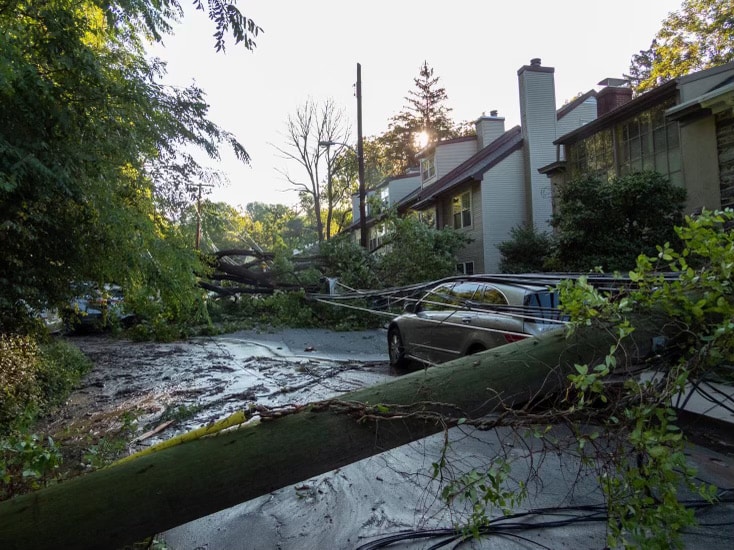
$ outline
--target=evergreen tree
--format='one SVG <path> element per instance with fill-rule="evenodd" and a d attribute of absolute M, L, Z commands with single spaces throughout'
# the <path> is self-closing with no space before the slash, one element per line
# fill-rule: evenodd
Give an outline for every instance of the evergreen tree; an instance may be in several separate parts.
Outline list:
<path fill-rule="evenodd" d="M 401 112 L 391 118 L 388 131 L 379 138 L 385 149 L 385 158 L 393 174 L 403 173 L 407 168 L 417 165 L 416 155 L 424 147 L 443 139 L 454 137 L 459 133 L 449 114 L 452 109 L 444 105 L 448 98 L 445 88 L 439 86 L 439 77 L 434 77 L 434 70 L 424 61 L 417 78 L 414 78 L 415 89 L 409 91 L 409 95 L 405 98 L 408 103 Z"/>

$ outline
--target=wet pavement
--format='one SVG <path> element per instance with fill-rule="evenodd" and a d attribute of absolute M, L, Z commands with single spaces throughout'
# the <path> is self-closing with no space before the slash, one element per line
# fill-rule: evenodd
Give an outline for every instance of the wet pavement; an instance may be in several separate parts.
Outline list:
<path fill-rule="evenodd" d="M 136 343 L 99 335 L 77 336 L 71 339 L 92 361 L 96 367 L 86 376 L 82 386 L 71 397 L 65 411 L 65 420 L 81 416 L 90 420 L 99 419 L 98 431 L 105 430 L 104 422 L 126 412 L 134 416 L 140 433 L 155 429 L 161 422 L 176 419 L 171 425 L 154 436 L 136 443 L 134 450 L 223 418 L 254 403 L 269 406 L 316 401 L 385 381 L 397 374 L 388 367 L 385 332 L 380 330 L 345 333 L 317 330 L 309 331 L 291 329 L 278 333 L 251 331 L 235 333 L 220 337 L 195 338 L 185 342 L 165 343 Z"/>
<path fill-rule="evenodd" d="M 577 517 L 588 520 L 589 506 L 604 505 L 594 474 L 569 453 L 539 452 L 523 435 L 507 429 L 484 432 L 455 428 L 444 434 L 433 436 L 307 480 L 178 527 L 158 536 L 172 550 L 257 549 L 352 549 L 397 533 L 410 533 L 410 538 L 389 547 L 404 549 L 429 548 L 447 535 L 414 538 L 421 529 L 449 528 L 461 517 L 461 507 L 448 510 L 438 496 L 440 489 L 433 476 L 434 466 L 446 449 L 454 476 L 486 464 L 491 457 L 502 456 L 513 462 L 515 480 L 527 483 L 529 498 L 523 507 L 546 510 L 544 514 L 525 519 L 521 531 L 513 535 L 506 533 L 464 543 L 461 548 L 605 548 L 605 523 L 569 520 L 561 526 L 538 528 L 541 521 Z M 100 431 L 123 410 L 137 410 L 138 434 L 162 425 L 172 410 L 183 414 L 159 433 L 131 445 L 130 452 L 223 417 L 252 403 L 275 405 L 307 402 L 327 398 L 400 376 L 388 367 L 385 330 L 343 333 L 320 330 L 287 330 L 280 332 L 249 331 L 173 344 L 134 343 L 94 336 L 73 338 L 75 342 L 97 365 L 70 401 L 67 417 L 85 410 L 88 420 L 98 414 Z M 686 548 L 734 546 L 733 506 L 726 504 L 700 510 L 700 522 L 718 526 L 698 528 L 686 536 Z M 688 457 L 699 466 L 700 478 L 722 487 L 734 488 L 734 462 L 731 457 L 699 447 L 691 447 Z"/>

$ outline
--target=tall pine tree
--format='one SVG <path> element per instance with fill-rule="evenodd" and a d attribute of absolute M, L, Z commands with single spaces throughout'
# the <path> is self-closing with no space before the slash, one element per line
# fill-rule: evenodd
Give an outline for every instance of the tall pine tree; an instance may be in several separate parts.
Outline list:
<path fill-rule="evenodd" d="M 414 79 L 415 89 L 409 91 L 409 95 L 405 98 L 407 102 L 402 111 L 390 119 L 388 131 L 379 138 L 385 148 L 385 156 L 394 173 L 402 173 L 408 168 L 417 165 L 416 155 L 425 146 L 443 139 L 454 137 L 460 132 L 449 116 L 451 109 L 444 104 L 448 98 L 445 88 L 439 86 L 439 77 L 434 77 L 434 71 L 425 60 L 420 69 L 419 76 Z"/>

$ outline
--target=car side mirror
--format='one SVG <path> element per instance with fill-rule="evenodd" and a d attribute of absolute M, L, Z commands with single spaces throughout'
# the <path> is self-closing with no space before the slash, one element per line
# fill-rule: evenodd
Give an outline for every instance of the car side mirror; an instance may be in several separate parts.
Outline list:
<path fill-rule="evenodd" d="M 404 305 L 403 309 L 403 313 L 415 313 L 420 309 L 417 303 L 413 302 L 408 302 Z"/>

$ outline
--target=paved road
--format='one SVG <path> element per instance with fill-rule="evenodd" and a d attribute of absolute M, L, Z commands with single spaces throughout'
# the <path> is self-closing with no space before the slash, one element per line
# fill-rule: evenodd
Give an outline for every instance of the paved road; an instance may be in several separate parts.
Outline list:
<path fill-rule="evenodd" d="M 398 532 L 451 526 L 460 514 L 459 508 L 449 511 L 436 496 L 439 490 L 432 476 L 433 466 L 439 459 L 444 448 L 443 435 L 437 435 L 324 474 L 168 531 L 161 536 L 172 550 L 231 549 L 352 549 Z M 528 508 L 573 507 L 603 504 L 603 499 L 594 477 L 569 453 L 543 453 L 514 431 L 471 432 L 457 428 L 448 432 L 451 442 L 448 452 L 454 476 L 473 467 L 486 466 L 488 458 L 502 456 L 512 460 L 519 479 L 527 480 L 529 491 Z M 230 345 L 247 341 L 284 356 L 303 356 L 360 360 L 386 360 L 385 331 L 367 331 L 360 333 L 335 333 L 330 331 L 288 330 L 283 332 L 261 333 L 254 331 L 241 332 L 222 338 Z M 560 528 L 525 530 L 519 534 L 527 540 L 510 537 L 492 537 L 469 543 L 469 548 L 515 549 L 528 547 L 586 549 L 606 547 L 604 523 L 573 523 Z M 700 521 L 720 526 L 697 529 L 686 537 L 688 548 L 734 547 L 733 505 L 722 505 L 702 511 Z M 699 468 L 703 480 L 724 487 L 734 487 L 734 459 L 700 447 L 691 447 L 688 456 Z M 436 543 L 436 538 L 411 540 L 389 547 L 405 549 L 427 548 Z M 556 520 L 555 515 L 531 521 Z M 560 429 L 557 436 L 567 435 Z"/>

